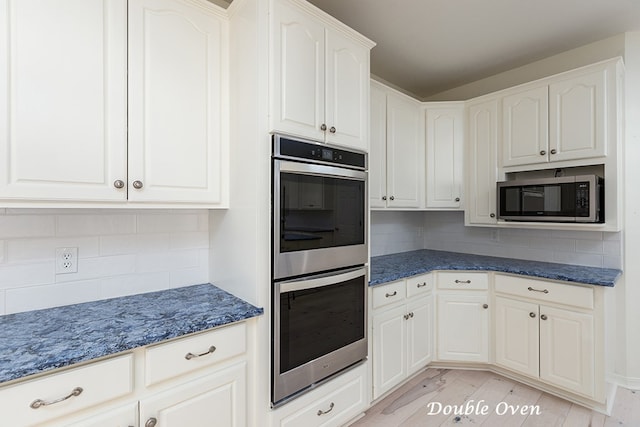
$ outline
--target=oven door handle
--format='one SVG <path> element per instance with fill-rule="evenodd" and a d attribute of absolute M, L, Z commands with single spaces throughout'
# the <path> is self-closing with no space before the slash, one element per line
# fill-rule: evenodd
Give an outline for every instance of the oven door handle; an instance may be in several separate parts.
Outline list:
<path fill-rule="evenodd" d="M 279 283 L 279 293 L 296 291 L 321 287 L 347 281 L 365 275 L 366 277 L 366 267 L 358 267 L 338 274 L 328 273 L 325 274 L 312 276 L 304 279 L 296 279 Z"/>
<path fill-rule="evenodd" d="M 278 166 L 280 172 L 304 174 L 308 175 L 332 177 L 361 180 L 365 180 L 366 176 L 366 172 L 338 167 L 305 163 L 294 162 L 290 161 L 276 159 L 275 161 Z"/>

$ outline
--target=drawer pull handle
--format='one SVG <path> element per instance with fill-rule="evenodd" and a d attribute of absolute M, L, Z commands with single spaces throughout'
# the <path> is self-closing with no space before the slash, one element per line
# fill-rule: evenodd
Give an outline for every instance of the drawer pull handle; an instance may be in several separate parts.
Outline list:
<path fill-rule="evenodd" d="M 456 278 L 455 283 L 458 284 L 470 284 L 471 282 L 471 280 L 466 280 L 464 281 L 458 280 Z"/>
<path fill-rule="evenodd" d="M 424 283 L 419 284 L 421 283 L 417 284 L 417 288 L 421 288 L 426 286 L 427 285 L 426 282 L 422 282 Z"/>
<path fill-rule="evenodd" d="M 194 354 L 190 352 L 185 355 L 185 359 L 188 360 L 192 360 L 190 359 L 201 357 L 206 355 L 211 354 L 216 351 L 216 347 L 215 346 L 211 346 L 206 352 L 199 354 Z"/>
<path fill-rule="evenodd" d="M 385 296 L 387 298 L 392 297 L 397 295 L 397 291 L 392 292 L 394 293 L 386 293 Z"/>
<path fill-rule="evenodd" d="M 83 388 L 79 387 L 75 387 L 69 395 L 63 397 L 52 401 L 45 401 L 41 399 L 37 399 L 33 401 L 29 406 L 33 409 L 37 409 L 43 406 L 46 406 L 62 402 L 75 396 L 79 396 L 83 392 Z"/>
<path fill-rule="evenodd" d="M 155 427 L 157 424 L 157 419 L 153 417 L 152 417 L 148 419 L 145 424 L 144 427 Z"/>
<path fill-rule="evenodd" d="M 546 289 L 542 290 L 535 289 L 531 287 L 526 288 L 530 291 L 539 292 L 547 294 L 550 292 Z"/>
<path fill-rule="evenodd" d="M 328 413 L 332 411 L 335 405 L 334 402 L 331 402 L 328 410 L 324 411 L 322 410 L 318 410 L 317 415 L 317 416 L 321 416 Z"/>

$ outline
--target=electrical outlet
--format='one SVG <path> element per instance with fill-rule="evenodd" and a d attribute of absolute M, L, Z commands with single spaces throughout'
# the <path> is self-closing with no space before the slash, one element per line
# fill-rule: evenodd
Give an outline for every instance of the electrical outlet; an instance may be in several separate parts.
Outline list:
<path fill-rule="evenodd" d="M 56 274 L 77 273 L 78 269 L 78 247 L 66 247 L 64 248 L 56 248 L 55 258 L 56 260 Z"/>

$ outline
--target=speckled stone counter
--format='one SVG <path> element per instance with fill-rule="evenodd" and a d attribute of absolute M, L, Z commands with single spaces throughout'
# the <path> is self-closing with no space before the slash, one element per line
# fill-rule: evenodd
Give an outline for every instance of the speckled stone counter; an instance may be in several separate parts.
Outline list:
<path fill-rule="evenodd" d="M 419 250 L 409 252 L 380 256 L 371 258 L 370 267 L 371 272 L 369 285 L 373 286 L 432 271 L 441 270 L 494 271 L 548 279 L 604 286 L 614 286 L 616 281 L 622 272 L 616 269 L 600 268 L 554 263 L 485 256 L 432 250 Z"/>
<path fill-rule="evenodd" d="M 86 303 L 0 316 L 0 383 L 61 367 L 109 355 L 173 338 L 261 315 L 264 311 L 210 284 L 203 284 L 161 291 Z"/>

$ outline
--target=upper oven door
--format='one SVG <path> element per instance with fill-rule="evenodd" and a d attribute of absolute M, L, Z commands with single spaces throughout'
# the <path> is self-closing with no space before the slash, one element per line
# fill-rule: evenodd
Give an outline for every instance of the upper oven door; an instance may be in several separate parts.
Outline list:
<path fill-rule="evenodd" d="M 356 265 L 365 264 L 367 259 L 367 204 L 366 172 L 330 166 L 274 159 L 273 211 L 274 278 L 278 279 Z"/>

